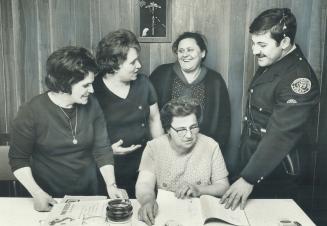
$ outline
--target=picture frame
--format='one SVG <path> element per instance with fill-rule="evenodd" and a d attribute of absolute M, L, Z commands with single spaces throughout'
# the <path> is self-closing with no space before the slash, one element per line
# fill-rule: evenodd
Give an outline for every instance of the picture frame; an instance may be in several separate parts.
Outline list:
<path fill-rule="evenodd" d="M 171 42 L 171 14 L 172 0 L 134 0 L 135 4 L 134 17 L 134 23 L 135 33 L 139 41 L 140 42 L 151 43 L 151 42 L 155 43 L 166 42 Z"/>

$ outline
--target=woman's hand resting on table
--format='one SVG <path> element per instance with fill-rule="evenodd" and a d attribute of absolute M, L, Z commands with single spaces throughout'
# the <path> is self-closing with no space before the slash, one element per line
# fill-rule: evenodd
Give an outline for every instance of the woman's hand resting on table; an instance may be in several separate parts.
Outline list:
<path fill-rule="evenodd" d="M 107 187 L 107 192 L 111 200 L 112 199 L 127 199 L 129 198 L 127 193 L 126 190 L 117 188 L 116 186 L 110 185 L 108 186 Z"/>
<path fill-rule="evenodd" d="M 138 218 L 139 220 L 144 222 L 149 226 L 150 226 L 155 224 L 155 218 L 158 212 L 158 203 L 154 200 L 147 202 L 141 206 L 138 212 Z"/>
<path fill-rule="evenodd" d="M 186 198 L 195 197 L 199 197 L 201 194 L 199 189 L 197 185 L 194 185 L 186 183 L 184 184 L 183 184 L 176 189 L 175 194 L 176 197 L 181 199 Z"/>
<path fill-rule="evenodd" d="M 43 191 L 39 191 L 33 195 L 33 201 L 34 209 L 37 211 L 43 212 L 50 211 L 53 205 L 57 203 L 57 201 L 53 199 L 50 195 Z"/>

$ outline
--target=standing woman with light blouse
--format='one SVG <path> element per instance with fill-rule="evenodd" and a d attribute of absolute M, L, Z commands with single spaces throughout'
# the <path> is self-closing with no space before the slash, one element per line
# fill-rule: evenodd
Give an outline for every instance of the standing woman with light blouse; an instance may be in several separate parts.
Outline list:
<path fill-rule="evenodd" d="M 117 185 L 127 190 L 129 197 L 135 198 L 135 186 L 138 175 L 138 169 L 141 158 L 146 142 L 151 139 L 163 134 L 157 102 L 157 97 L 154 89 L 147 76 L 138 73 L 141 67 L 139 59 L 140 46 L 135 34 L 127 30 L 122 29 L 110 33 L 103 38 L 98 44 L 96 54 L 96 59 L 100 69 L 99 74 L 94 84 L 95 94 L 105 115 L 109 137 L 113 144 L 112 147 L 114 152 L 115 168 L 115 173 L 117 181 Z"/>
<path fill-rule="evenodd" d="M 59 197 L 66 195 L 96 195 L 98 192 L 97 167 L 99 167 L 107 186 L 107 191 L 110 198 L 123 197 L 115 183 L 112 152 L 106 129 L 104 116 L 96 99 L 92 96 L 93 90 L 92 83 L 98 68 L 94 58 L 89 51 L 83 48 L 70 46 L 62 48 L 52 53 L 47 60 L 47 75 L 45 81 L 49 91 L 35 97 L 21 107 L 13 123 L 11 134 L 11 143 L 9 153 L 10 163 L 15 176 L 23 185 L 33 197 L 34 208 L 39 211 L 49 211 L 55 202 L 52 196 Z"/>

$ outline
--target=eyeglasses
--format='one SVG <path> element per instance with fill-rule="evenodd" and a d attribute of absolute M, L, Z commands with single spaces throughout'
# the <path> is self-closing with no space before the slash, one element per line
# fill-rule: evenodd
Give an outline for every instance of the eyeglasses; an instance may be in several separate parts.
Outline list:
<path fill-rule="evenodd" d="M 180 128 L 177 129 L 172 126 L 169 126 L 179 135 L 177 136 L 184 137 L 185 137 L 188 131 L 192 134 L 196 133 L 200 130 L 199 129 L 198 125 L 193 125 L 188 128 L 184 127 Z"/>

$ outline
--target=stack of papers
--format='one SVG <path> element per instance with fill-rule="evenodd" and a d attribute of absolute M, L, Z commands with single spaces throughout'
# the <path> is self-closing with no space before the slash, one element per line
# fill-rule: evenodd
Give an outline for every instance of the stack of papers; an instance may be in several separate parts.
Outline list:
<path fill-rule="evenodd" d="M 107 197 L 103 196 L 65 196 L 61 202 L 54 205 L 46 221 L 48 225 L 61 226 L 73 226 L 92 225 L 103 226 L 107 225 L 106 218 L 106 209 L 108 201 Z"/>

